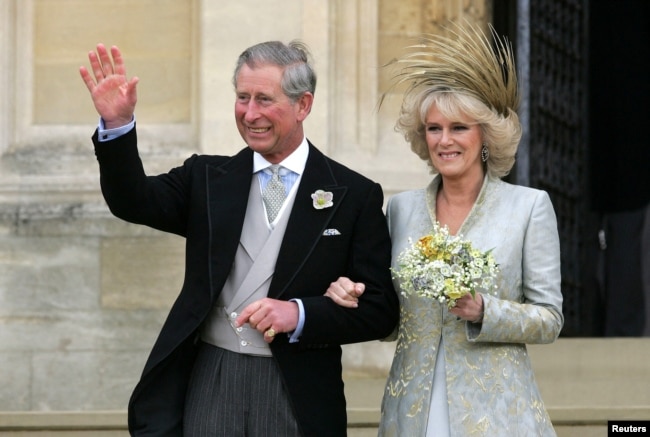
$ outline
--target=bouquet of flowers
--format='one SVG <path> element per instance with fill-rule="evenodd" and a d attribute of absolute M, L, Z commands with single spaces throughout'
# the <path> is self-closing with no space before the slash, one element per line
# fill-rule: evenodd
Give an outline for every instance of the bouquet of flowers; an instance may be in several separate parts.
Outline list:
<path fill-rule="evenodd" d="M 412 294 L 435 299 L 451 308 L 455 305 L 456 300 L 469 293 L 474 297 L 477 288 L 488 290 L 496 286 L 495 281 L 498 271 L 498 267 L 490 250 L 482 252 L 474 248 L 469 241 L 463 240 L 461 236 L 450 235 L 447 227 L 441 227 L 436 221 L 432 234 L 424 236 L 408 247 L 398 256 L 398 268 L 392 270 L 394 277 L 401 280 L 403 293 Z"/>

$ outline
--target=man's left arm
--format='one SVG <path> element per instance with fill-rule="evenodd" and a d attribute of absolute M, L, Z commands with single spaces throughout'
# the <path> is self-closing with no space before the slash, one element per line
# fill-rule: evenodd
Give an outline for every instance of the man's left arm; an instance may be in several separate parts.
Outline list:
<path fill-rule="evenodd" d="M 344 221 L 353 223 L 342 232 L 349 235 L 346 245 L 337 246 L 335 251 L 319 254 L 320 259 L 311 261 L 312 266 L 303 276 L 301 288 L 310 283 L 316 283 L 319 289 L 313 293 L 295 297 L 288 301 L 267 298 L 251 303 L 240 314 L 236 321 L 239 326 L 247 322 L 255 329 L 265 334 L 265 340 L 270 343 L 275 338 L 267 334 L 289 333 L 290 340 L 308 348 L 310 344 L 345 344 L 385 338 L 393 332 L 399 317 L 399 303 L 392 283 L 390 271 L 391 244 L 385 216 L 383 212 L 383 194 L 379 183 L 368 184 L 366 190 L 359 189 L 355 194 L 346 197 L 347 205 L 336 214 L 350 214 Z M 340 270 L 329 270 L 327 275 L 332 275 L 330 280 L 335 281 L 341 276 L 347 276 L 363 284 L 365 290 L 360 294 L 357 308 L 343 307 L 324 295 L 329 284 L 314 279 L 313 275 L 318 275 L 319 266 L 324 268 L 328 260 L 340 266 Z"/>
<path fill-rule="evenodd" d="M 399 315 L 399 302 L 392 283 L 390 271 L 391 243 L 385 216 L 382 209 L 383 203 L 383 195 L 380 185 L 374 183 L 367 192 L 352 202 L 363 198 L 363 204 L 355 222 L 348 250 L 349 259 L 346 270 L 339 275 L 346 276 L 365 285 L 365 290 L 359 297 L 358 308 L 346 308 L 339 305 L 324 295 L 302 298 L 305 314 L 305 322 L 300 342 L 324 344 L 330 343 L 345 344 L 385 338 L 392 333 L 398 321 Z"/>

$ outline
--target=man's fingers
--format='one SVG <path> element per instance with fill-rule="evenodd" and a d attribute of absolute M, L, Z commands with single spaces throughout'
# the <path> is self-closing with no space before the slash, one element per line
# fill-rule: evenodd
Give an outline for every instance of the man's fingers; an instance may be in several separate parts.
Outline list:
<path fill-rule="evenodd" d="M 135 105 L 137 101 L 137 89 L 136 87 L 139 81 L 139 77 L 134 77 L 129 81 L 128 86 L 128 90 L 127 90 L 129 102 L 133 105 Z"/>
<path fill-rule="evenodd" d="M 113 63 L 109 54 L 105 47 L 100 44 L 97 47 L 97 51 L 101 65 L 101 69 L 103 73 L 104 77 L 111 75 L 114 73 L 113 67 Z"/>
<path fill-rule="evenodd" d="M 273 341 L 278 332 L 276 331 L 275 331 L 272 327 L 264 331 L 263 337 L 265 342 L 270 343 Z"/>
<path fill-rule="evenodd" d="M 259 315 L 255 314 L 261 309 L 261 302 L 257 301 L 250 304 L 246 307 L 244 309 L 237 318 L 235 322 L 237 326 L 241 326 L 246 323 L 248 323 L 254 328 L 260 322 L 263 317 L 262 313 Z"/>
<path fill-rule="evenodd" d="M 246 323 L 247 323 L 251 314 L 251 311 L 249 311 L 250 306 L 248 306 L 241 312 L 235 320 L 235 324 L 237 327 L 241 326 Z"/>
<path fill-rule="evenodd" d="M 126 76 L 126 71 L 123 59 L 120 51 L 117 46 L 111 46 L 111 52 L 114 64 L 114 70 L 115 74 Z"/>
<path fill-rule="evenodd" d="M 87 69 L 87 68 L 82 66 L 79 70 L 82 79 L 90 92 L 92 93 L 95 87 L 95 82 Z"/>
<path fill-rule="evenodd" d="M 96 84 L 103 80 L 105 76 L 99 59 L 97 53 L 91 51 L 88 55 L 89 60 L 91 69 L 95 78 Z"/>

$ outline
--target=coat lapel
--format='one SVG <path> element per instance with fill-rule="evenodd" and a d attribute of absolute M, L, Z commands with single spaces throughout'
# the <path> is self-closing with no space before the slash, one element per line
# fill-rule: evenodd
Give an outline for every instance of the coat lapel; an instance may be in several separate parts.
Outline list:
<path fill-rule="evenodd" d="M 220 292 L 230 271 L 240 239 L 244 221 L 252 176 L 253 161 L 251 149 L 245 148 L 222 166 L 206 166 L 208 230 L 210 234 L 206 236 L 210 243 L 210 287 L 212 299 Z"/>
<path fill-rule="evenodd" d="M 318 149 L 309 143 L 310 150 L 304 173 L 301 179 L 282 243 L 269 292 L 269 297 L 280 297 L 300 269 L 314 247 L 317 243 L 341 204 L 347 192 L 347 187 L 338 185 L 327 159 Z M 210 251 L 210 287 L 213 299 L 220 292 L 230 271 L 240 239 L 246 212 L 253 168 L 252 150 L 245 148 L 222 166 L 207 166 L 207 191 Z M 318 189 L 332 192 L 334 206 L 319 210 L 313 207 L 311 195 Z"/>
<path fill-rule="evenodd" d="M 279 254 L 274 275 L 270 286 L 269 297 L 277 298 L 283 294 L 293 278 L 298 272 L 327 227 L 343 200 L 347 192 L 347 187 L 339 186 L 333 174 L 327 158 L 310 143 L 309 156 L 299 186 Z M 333 192 L 333 207 L 318 210 L 313 207 L 311 195 L 318 189 Z"/>

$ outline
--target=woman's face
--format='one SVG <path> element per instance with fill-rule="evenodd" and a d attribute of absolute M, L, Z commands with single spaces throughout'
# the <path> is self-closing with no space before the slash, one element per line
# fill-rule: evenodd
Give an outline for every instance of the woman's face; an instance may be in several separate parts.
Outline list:
<path fill-rule="evenodd" d="M 481 130 L 478 124 L 469 119 L 453 121 L 443 116 L 434 103 L 430 108 L 425 118 L 425 135 L 431 161 L 433 165 L 443 178 L 457 180 L 483 178 L 483 166 L 480 156 L 482 145 Z"/>

